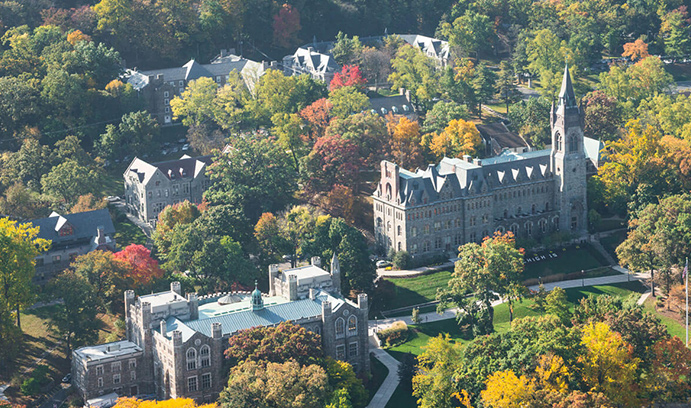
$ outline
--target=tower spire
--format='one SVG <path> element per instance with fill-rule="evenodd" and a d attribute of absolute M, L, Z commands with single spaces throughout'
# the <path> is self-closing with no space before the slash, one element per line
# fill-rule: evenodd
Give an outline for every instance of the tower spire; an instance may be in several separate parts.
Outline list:
<path fill-rule="evenodd" d="M 566 63 L 561 88 L 559 95 L 559 105 L 568 108 L 573 108 L 577 107 L 577 104 L 572 82 L 568 66 L 568 63 Z"/>

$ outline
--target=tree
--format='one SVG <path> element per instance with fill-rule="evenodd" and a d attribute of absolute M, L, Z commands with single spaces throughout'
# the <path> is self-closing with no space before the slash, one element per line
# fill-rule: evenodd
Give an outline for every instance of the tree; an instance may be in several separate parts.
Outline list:
<path fill-rule="evenodd" d="M 482 391 L 481 395 L 483 403 L 494 408 L 510 408 L 531 405 L 534 401 L 536 388 L 534 382 L 525 376 L 518 377 L 512 370 L 494 372 L 487 380 L 486 385 L 486 389 Z"/>
<path fill-rule="evenodd" d="M 279 220 L 272 213 L 268 212 L 262 214 L 255 226 L 254 233 L 255 238 L 258 242 L 259 246 L 270 262 L 278 262 L 283 254 L 287 253 L 290 249 L 290 244 L 285 238 L 281 236 L 281 229 L 279 225 Z"/>
<path fill-rule="evenodd" d="M 328 393 L 328 378 L 323 368 L 315 364 L 303 366 L 294 361 L 289 361 L 282 363 L 247 361 L 231 369 L 227 387 L 222 392 L 219 401 L 220 407 L 225 408 L 244 406 L 282 408 L 320 408 L 325 406 Z"/>
<path fill-rule="evenodd" d="M 665 71 L 662 61 L 656 57 L 650 56 L 639 61 L 625 69 L 619 66 L 612 66 L 608 72 L 601 73 L 599 77 L 600 83 L 600 89 L 604 91 L 608 96 L 616 98 L 621 103 L 628 102 L 628 106 L 624 106 L 625 111 L 632 110 L 642 100 L 663 92 L 667 90 L 673 81 L 672 76 Z"/>
<path fill-rule="evenodd" d="M 452 380 L 456 366 L 460 360 L 462 354 L 460 345 L 452 343 L 448 333 L 440 336 L 430 339 L 422 354 L 418 356 L 418 371 L 413 378 L 412 382 L 413 388 L 413 396 L 418 397 L 418 405 L 422 408 L 451 408 L 455 406 L 452 395 L 457 391 Z"/>
<path fill-rule="evenodd" d="M 298 34 L 301 29 L 300 20 L 300 14 L 297 8 L 295 8 L 288 4 L 283 4 L 280 8 L 278 12 L 274 17 L 272 28 L 273 28 L 273 41 L 276 46 L 287 49 L 292 47 L 300 42 Z"/>
<path fill-rule="evenodd" d="M 565 58 L 569 63 L 569 69 L 574 83 L 577 76 L 578 70 L 573 63 L 574 54 L 567 46 L 566 42 L 559 39 L 555 33 L 547 28 L 536 32 L 534 38 L 528 44 L 527 50 L 529 63 L 528 67 L 531 72 L 539 75 L 543 96 L 550 100 L 554 100 L 561 86 Z"/>
<path fill-rule="evenodd" d="M 7 345 L 6 341 L 11 341 L 14 337 L 12 330 L 7 328 L 11 320 L 11 312 L 15 310 L 17 325 L 21 329 L 20 315 L 20 307 L 29 304 L 32 300 L 32 290 L 31 283 L 34 273 L 35 257 L 49 248 L 50 241 L 37 237 L 39 229 L 29 224 L 20 224 L 7 218 L 0 218 L 0 332 L 7 330 L 7 337 L 0 333 L 0 341 L 3 341 L 2 347 Z"/>
<path fill-rule="evenodd" d="M 354 86 L 341 86 L 343 87 L 334 88 L 329 95 L 329 100 L 332 105 L 331 114 L 335 117 L 345 118 L 346 117 L 353 114 L 364 111 L 369 105 L 369 100 L 365 94 L 361 92 Z"/>
<path fill-rule="evenodd" d="M 691 46 L 691 42 L 689 36 L 691 28 L 688 21 L 688 15 L 686 6 L 682 6 L 669 12 L 662 17 L 662 23 L 660 29 L 660 33 L 664 40 L 665 47 L 665 51 L 668 55 L 675 56 L 683 56 L 688 54 Z"/>
<path fill-rule="evenodd" d="M 488 102 L 493 99 L 496 92 L 495 86 L 496 84 L 496 74 L 488 68 L 486 64 L 482 63 L 475 68 L 475 73 L 472 84 L 475 90 L 478 106 L 477 110 L 479 118 L 482 119 L 482 104 Z"/>
<path fill-rule="evenodd" d="M 450 45 L 460 48 L 465 56 L 473 52 L 479 57 L 479 51 L 482 46 L 491 45 L 494 35 L 492 23 L 487 15 L 468 10 L 464 14 L 453 21 L 453 24 L 446 23 L 442 24 L 441 29 L 442 33 L 448 37 Z"/>
<path fill-rule="evenodd" d="M 448 289 L 438 289 L 437 298 L 440 302 L 439 310 L 443 310 L 449 301 L 456 303 L 461 311 L 456 315 L 459 324 L 466 321 L 472 329 L 480 334 L 493 331 L 493 308 L 491 303 L 495 300 L 508 294 L 510 287 L 518 281 L 523 270 L 523 249 L 516 249 L 513 236 L 510 232 L 504 235 L 497 233 L 492 237 L 486 237 L 480 245 L 473 243 L 464 244 L 460 249 L 459 259 L 456 263 L 454 272 L 448 283 Z M 510 311 L 515 299 L 508 297 Z M 470 297 L 465 296 L 469 293 L 474 295 Z"/>
<path fill-rule="evenodd" d="M 348 400 L 352 407 L 357 408 L 361 408 L 366 406 L 369 398 L 368 392 L 363 385 L 362 381 L 356 375 L 352 367 L 349 363 L 327 357 L 325 360 L 326 366 L 326 371 L 329 381 L 330 388 L 337 394 L 340 390 L 344 390 Z"/>
<path fill-rule="evenodd" d="M 281 322 L 276 327 L 262 326 L 240 331 L 229 339 L 229 346 L 225 352 L 226 358 L 230 360 L 233 365 L 249 361 L 263 363 L 282 363 L 292 360 L 303 366 L 320 363 L 323 356 L 320 336 L 315 333 L 308 331 L 303 327 L 289 322 Z"/>
<path fill-rule="evenodd" d="M 470 116 L 468 111 L 464 106 L 452 101 L 447 102 L 442 100 L 434 104 L 431 110 L 426 113 L 422 129 L 422 133 L 441 133 L 449 124 L 453 120 L 468 120 Z"/>
<path fill-rule="evenodd" d="M 360 90 L 364 90 L 364 87 L 367 82 L 357 65 L 344 65 L 341 70 L 335 74 L 329 85 L 331 92 L 341 87 L 350 86 L 354 87 Z"/>
<path fill-rule="evenodd" d="M 98 338 L 98 332 L 101 322 L 96 318 L 98 311 L 99 301 L 93 288 L 85 278 L 71 271 L 67 270 L 56 277 L 49 285 L 48 291 L 53 299 L 60 299 L 64 301 L 58 304 L 49 323 L 51 330 L 65 340 L 66 354 L 70 359 L 72 348 L 95 342 Z"/>
<path fill-rule="evenodd" d="M 646 383 L 653 395 L 653 401 L 669 401 L 680 400 L 688 397 L 691 386 L 688 379 L 688 373 L 691 368 L 691 349 L 690 351 L 677 336 L 663 339 L 655 343 L 652 347 L 653 351 L 652 366 L 653 379 Z"/>
<path fill-rule="evenodd" d="M 169 102 L 173 113 L 173 119 L 181 119 L 184 126 L 197 126 L 214 119 L 214 101 L 218 86 L 212 77 L 202 77 L 195 80 L 190 81 L 185 90 L 180 96 L 176 96 Z"/>
<path fill-rule="evenodd" d="M 129 112 L 123 116 L 118 127 L 111 125 L 106 125 L 106 133 L 102 134 L 100 140 L 98 147 L 102 157 L 112 159 L 122 157 L 124 152 L 129 151 L 134 151 L 142 154 L 150 150 L 152 141 L 157 137 L 160 132 L 158 122 L 145 111 Z"/>
<path fill-rule="evenodd" d="M 569 308 L 569 304 L 566 296 L 566 292 L 560 287 L 555 287 L 546 297 L 546 303 L 545 308 L 548 313 L 557 317 L 565 325 L 569 323 L 571 315 Z"/>
<path fill-rule="evenodd" d="M 115 254 L 115 259 L 122 261 L 127 265 L 127 272 L 126 277 L 131 280 L 135 286 L 139 286 L 148 285 L 153 279 L 157 279 L 163 277 L 163 272 L 159 267 L 157 261 L 151 258 L 151 251 L 142 245 L 131 244 L 123 250 Z"/>
<path fill-rule="evenodd" d="M 92 286 L 94 293 L 94 298 L 99 301 L 99 309 L 105 308 L 112 313 L 117 313 L 123 311 L 124 307 L 122 293 L 127 289 L 129 289 L 131 284 L 127 278 L 129 267 L 125 262 L 115 256 L 112 252 L 106 251 L 93 251 L 77 257 L 70 265 L 75 274 L 85 279 Z"/>
<path fill-rule="evenodd" d="M 344 138 L 339 135 L 319 137 L 307 158 L 304 166 L 306 175 L 308 179 L 307 185 L 310 190 L 316 192 L 331 190 L 335 184 L 347 185 L 356 189 L 359 183 L 360 173 L 363 164 L 358 146 L 352 141 Z"/>
<path fill-rule="evenodd" d="M 348 39 L 348 35 L 340 31 L 336 36 L 336 40 L 332 49 L 331 52 L 336 62 L 342 65 L 359 63 L 361 51 L 362 53 L 363 47 L 358 36 L 354 36 Z"/>
<path fill-rule="evenodd" d="M 481 136 L 474 123 L 465 121 L 461 119 L 455 120 L 450 121 L 447 127 L 438 135 L 432 135 L 429 147 L 429 150 L 436 156 L 437 160 L 447 157 L 457 158 L 466 155 L 477 155 L 482 143 Z"/>
<path fill-rule="evenodd" d="M 392 116 L 387 124 L 391 140 L 391 154 L 394 161 L 403 168 L 415 168 L 424 164 L 424 154 L 419 124 L 415 121 L 411 121 L 404 117 L 399 118 L 397 123 Z"/>
<path fill-rule="evenodd" d="M 531 98 L 526 101 L 522 101 L 514 105 L 508 116 L 511 123 L 511 127 L 526 139 L 530 145 L 538 147 L 551 143 L 551 131 L 549 114 L 551 102 L 546 98 L 541 97 L 537 98 Z"/>
<path fill-rule="evenodd" d="M 515 74 L 510 64 L 506 61 L 502 61 L 500 65 L 500 70 L 497 76 L 497 93 L 500 99 L 503 100 L 506 105 L 507 113 L 509 112 L 509 105 L 520 100 L 521 95 L 515 83 Z"/>
<path fill-rule="evenodd" d="M 213 182 L 210 187 L 205 193 L 205 197 L 211 206 L 222 204 L 229 205 L 241 210 L 244 215 L 251 223 L 255 223 L 262 213 L 282 210 L 290 201 L 297 187 L 296 182 L 297 175 L 288 157 L 280 146 L 271 138 L 266 138 L 259 135 L 245 135 L 236 137 L 232 137 L 229 141 L 230 148 L 216 156 L 214 161 L 207 172 Z"/>
<path fill-rule="evenodd" d="M 621 110 L 615 98 L 609 97 L 603 91 L 597 90 L 586 95 L 585 102 L 584 134 L 588 137 L 600 140 L 613 140 L 618 139 L 622 120 Z"/>
<path fill-rule="evenodd" d="M 388 156 L 388 141 L 389 137 L 386 126 L 386 122 L 381 116 L 367 111 L 340 118 L 333 118 L 326 129 L 325 135 L 330 136 L 338 135 L 358 146 L 359 154 L 364 166 L 369 168 L 378 167 L 382 159 Z"/>
<path fill-rule="evenodd" d="M 331 112 L 333 105 L 327 98 L 321 98 L 301 110 L 299 114 L 301 118 L 308 122 L 310 131 L 307 135 L 312 143 L 324 135 L 324 133 L 332 117 Z"/>
<path fill-rule="evenodd" d="M 197 405 L 193 399 L 187 398 L 178 398 L 159 401 L 153 400 L 140 400 L 133 397 L 119 397 L 114 408 L 212 408 L 216 407 L 216 404 L 211 404 Z"/>
<path fill-rule="evenodd" d="M 398 51 L 395 58 L 391 60 L 391 65 L 393 69 L 393 73 L 388 78 L 392 85 L 392 89 L 396 90 L 402 88 L 410 90 L 415 102 L 423 108 L 429 108 L 432 100 L 439 92 L 439 86 L 437 74 L 433 61 L 418 49 L 409 45 L 403 45 Z"/>
<path fill-rule="evenodd" d="M 633 42 L 627 43 L 623 45 L 624 52 L 622 54 L 623 57 L 628 57 L 634 62 L 641 60 L 650 56 L 648 52 L 648 45 L 643 40 L 639 38 Z"/>
<path fill-rule="evenodd" d="M 96 192 L 99 190 L 100 181 L 102 177 L 102 170 L 97 168 L 84 166 L 72 159 L 69 159 L 52 168 L 50 172 L 41 178 L 41 185 L 44 193 L 54 197 L 70 206 L 74 205 L 80 196 Z"/>
<path fill-rule="evenodd" d="M 582 366 L 581 373 L 586 389 L 591 392 L 601 392 L 611 401 L 616 404 L 636 405 L 636 394 L 634 390 L 635 377 L 639 359 L 632 356 L 627 344 L 622 340 L 621 335 L 613 331 L 604 323 L 589 323 L 584 327 L 581 343 L 585 348 L 585 353 L 578 359 Z"/>
<path fill-rule="evenodd" d="M 107 208 L 107 201 L 105 197 L 99 200 L 95 198 L 93 194 L 88 194 L 79 197 L 76 203 L 70 210 L 71 214 L 77 213 L 97 210 Z"/>

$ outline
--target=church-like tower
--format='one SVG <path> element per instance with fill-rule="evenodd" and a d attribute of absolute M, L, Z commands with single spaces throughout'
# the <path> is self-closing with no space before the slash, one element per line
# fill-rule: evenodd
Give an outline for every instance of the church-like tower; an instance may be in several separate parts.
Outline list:
<path fill-rule="evenodd" d="M 555 204 L 560 213 L 559 230 L 569 232 L 578 237 L 587 234 L 586 169 L 586 164 L 584 146 L 584 137 L 582 125 L 582 113 L 575 96 L 569 70 L 567 65 L 565 69 L 557 106 L 552 105 L 551 114 L 551 124 L 552 144 L 551 161 L 555 184 Z"/>

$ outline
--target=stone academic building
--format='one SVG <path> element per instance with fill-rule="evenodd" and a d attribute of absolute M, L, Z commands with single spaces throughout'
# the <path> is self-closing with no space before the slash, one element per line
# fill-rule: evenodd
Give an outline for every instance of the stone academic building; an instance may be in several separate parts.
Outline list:
<path fill-rule="evenodd" d="M 335 255 L 331 262 L 331 274 L 321 268 L 319 257 L 313 258 L 311 265 L 280 271 L 276 265 L 269 266 L 269 294 L 262 294 L 257 288 L 251 293 L 221 293 L 199 297 L 194 293 L 182 294 L 180 283 L 172 282 L 170 291 L 135 297 L 133 290 L 125 293 L 127 340 L 95 346 L 84 347 L 74 351 L 72 361 L 73 384 L 84 401 L 114 393 L 119 396 L 154 394 L 159 400 L 189 396 L 199 402 L 214 402 L 225 385 L 223 371 L 224 353 L 230 337 L 242 330 L 262 326 L 274 326 L 284 321 L 290 321 L 320 335 L 325 355 L 351 363 L 356 371 L 362 373 L 369 373 L 368 325 L 368 299 L 366 294 L 359 294 L 357 304 L 340 295 L 340 266 Z"/>
<path fill-rule="evenodd" d="M 459 159 L 444 158 L 437 166 L 433 165 L 411 172 L 387 161 L 381 162 L 381 180 L 373 196 L 375 236 L 378 244 L 385 250 L 406 250 L 414 256 L 425 256 L 445 252 L 451 254 L 461 245 L 468 242 L 478 242 L 496 232 L 512 231 L 518 238 L 539 238 L 557 231 L 568 232 L 577 237 L 586 234 L 587 225 L 586 178 L 587 158 L 582 127 L 582 112 L 577 103 L 568 69 L 566 66 L 557 106 L 552 105 L 551 116 L 552 145 L 550 149 L 520 153 L 504 151 L 501 155 L 487 159 L 472 159 L 469 155 Z"/>

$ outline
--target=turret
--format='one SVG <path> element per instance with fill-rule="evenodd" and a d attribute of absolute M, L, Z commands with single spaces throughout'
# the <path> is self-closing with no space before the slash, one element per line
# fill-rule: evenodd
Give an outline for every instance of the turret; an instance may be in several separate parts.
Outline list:
<path fill-rule="evenodd" d="M 317 256 L 313 256 L 311 259 L 311 265 L 321 268 L 321 257 Z"/>
<path fill-rule="evenodd" d="M 332 307 L 330 302 L 329 301 L 325 301 L 323 302 L 322 303 L 322 317 L 324 321 L 331 317 L 332 311 Z"/>
<path fill-rule="evenodd" d="M 298 298 L 298 289 L 297 276 L 295 275 L 289 275 L 288 277 L 289 291 L 288 289 L 289 295 L 289 300 L 292 301 L 296 301 Z"/>
<path fill-rule="evenodd" d="M 253 311 L 256 311 L 264 309 L 264 305 L 261 292 L 259 290 L 257 286 L 257 281 L 255 281 L 255 290 L 252 292 L 251 297 L 251 307 Z"/>
<path fill-rule="evenodd" d="M 130 307 L 134 304 L 135 300 L 135 292 L 132 290 L 127 290 L 124 294 L 125 321 L 126 329 L 126 337 L 129 341 L 133 341 L 132 331 L 132 327 L 131 314 Z"/>
<path fill-rule="evenodd" d="M 331 261 L 330 273 L 331 273 L 333 287 L 336 294 L 341 294 L 341 281 L 340 266 L 338 258 L 336 252 L 334 252 Z"/>
<path fill-rule="evenodd" d="M 187 293 L 186 296 L 189 309 L 190 313 L 190 320 L 195 320 L 199 318 L 199 302 L 196 293 Z"/>
<path fill-rule="evenodd" d="M 359 294 L 358 295 L 358 308 L 365 311 L 366 314 L 368 310 L 368 295 L 365 293 L 361 293 Z"/>
<path fill-rule="evenodd" d="M 165 320 L 161 320 L 159 324 L 159 328 L 160 334 L 164 336 L 165 337 L 167 337 L 167 324 Z"/>
<path fill-rule="evenodd" d="M 212 338 L 214 339 L 218 339 L 222 338 L 222 323 L 218 322 L 214 322 L 211 324 L 212 330 Z"/>
<path fill-rule="evenodd" d="M 278 277 L 279 267 L 280 266 L 276 264 L 272 264 L 270 265 L 269 266 L 269 295 L 271 296 L 275 296 L 276 294 L 275 288 L 275 284 L 274 280 Z"/>
<path fill-rule="evenodd" d="M 175 282 L 171 282 L 170 287 L 171 292 L 177 293 L 178 295 L 182 296 L 181 283 L 176 281 Z"/>

